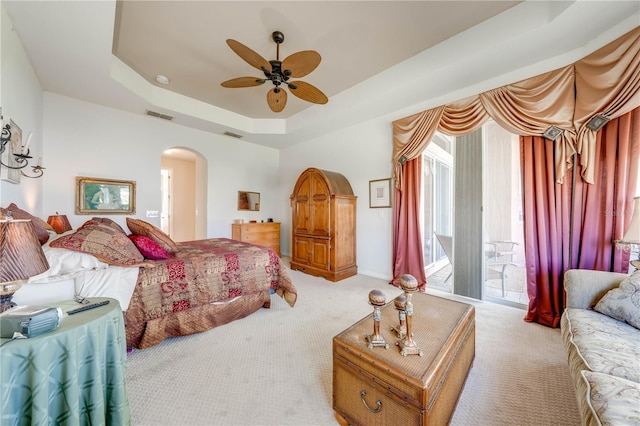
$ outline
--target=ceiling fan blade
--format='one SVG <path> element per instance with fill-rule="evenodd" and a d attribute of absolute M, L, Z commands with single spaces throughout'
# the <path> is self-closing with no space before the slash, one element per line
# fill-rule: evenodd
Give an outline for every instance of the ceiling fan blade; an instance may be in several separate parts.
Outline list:
<path fill-rule="evenodd" d="M 325 104 L 328 102 L 328 98 L 324 93 L 314 86 L 310 84 L 303 81 L 295 81 L 290 84 L 289 88 L 294 95 L 303 100 L 314 103 L 319 104 Z M 295 89 L 292 88 L 292 85 L 295 86 Z"/>
<path fill-rule="evenodd" d="M 286 76 L 290 77 L 299 78 L 305 76 L 313 71 L 319 64 L 321 60 L 321 56 L 318 52 L 310 50 L 302 51 L 293 54 L 284 59 L 281 66 L 283 73 L 287 72 L 287 70 L 292 73 Z"/>
<path fill-rule="evenodd" d="M 226 41 L 230 48 L 239 56 L 245 61 L 252 66 L 262 71 L 263 71 L 263 68 L 269 71 L 271 70 L 271 64 L 265 59 L 260 55 L 248 47 L 237 41 L 232 39 L 227 39 Z"/>
<path fill-rule="evenodd" d="M 247 87 L 258 86 L 264 83 L 266 80 L 254 77 L 239 77 L 237 78 L 231 79 L 221 83 L 222 87 L 233 88 L 238 88 Z"/>
<path fill-rule="evenodd" d="M 281 112 L 285 108 L 287 99 L 287 95 L 286 91 L 281 88 L 274 88 L 270 90 L 267 94 L 267 102 L 270 108 L 274 112 Z"/>

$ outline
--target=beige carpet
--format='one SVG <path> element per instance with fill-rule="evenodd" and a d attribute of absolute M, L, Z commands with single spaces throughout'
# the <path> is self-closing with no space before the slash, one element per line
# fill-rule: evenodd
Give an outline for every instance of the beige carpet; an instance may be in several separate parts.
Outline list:
<path fill-rule="evenodd" d="M 136 351 L 128 356 L 127 386 L 133 425 L 336 425 L 332 404 L 332 337 L 372 311 L 367 299 L 369 290 L 381 289 L 390 301 L 401 292 L 382 280 L 358 276 L 334 283 L 297 272 L 290 272 L 299 293 L 297 306 L 291 308 L 274 294 L 271 309 L 263 309 L 239 321 L 196 335 L 165 340 L 160 346 Z M 473 302 L 476 308 L 476 357 L 452 420 L 453 425 L 580 425 L 580 420 L 559 331 L 523 321 L 524 310 L 483 302 Z"/>

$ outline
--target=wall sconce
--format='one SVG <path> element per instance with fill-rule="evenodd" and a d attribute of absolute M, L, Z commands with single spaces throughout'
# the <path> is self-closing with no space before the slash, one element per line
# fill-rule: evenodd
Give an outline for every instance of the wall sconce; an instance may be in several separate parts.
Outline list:
<path fill-rule="evenodd" d="M 640 197 L 634 197 L 634 211 L 630 226 L 621 240 L 615 241 L 617 246 L 622 246 L 625 251 L 629 251 L 632 246 L 640 247 Z M 640 269 L 640 252 L 639 254 L 639 258 L 630 262 L 636 269 Z"/>
<path fill-rule="evenodd" d="M 16 305 L 11 300 L 15 292 L 21 287 L 23 282 L 31 277 L 42 273 L 49 269 L 49 265 L 36 234 L 31 220 L 12 220 L 9 215 L 6 220 L 0 220 L 0 256 L 0 313 Z"/>
<path fill-rule="evenodd" d="M 42 165 L 42 159 L 39 158 L 36 166 L 31 166 L 34 175 L 26 175 L 22 169 L 28 166 L 29 159 L 34 158 L 29 155 L 30 151 L 28 147 L 31 139 L 32 134 L 29 134 L 26 144 L 22 146 L 22 149 L 20 153 L 12 153 L 18 166 L 11 166 L 2 162 L 0 158 L 0 164 L 5 167 L 12 169 L 20 170 L 22 175 L 28 178 L 37 178 L 42 177 L 44 168 Z M 10 143 L 12 136 L 11 128 L 10 124 L 6 124 L 2 128 L 0 139 L 0 156 L 4 153 L 7 144 Z"/>
<path fill-rule="evenodd" d="M 47 222 L 55 231 L 57 234 L 61 234 L 70 230 L 72 230 L 70 223 L 66 215 L 60 215 L 57 211 L 56 214 L 48 217 Z"/>
<path fill-rule="evenodd" d="M 597 131 L 601 129 L 609 120 L 610 119 L 602 114 L 596 114 L 587 122 L 586 127 L 591 130 L 593 131 Z"/>

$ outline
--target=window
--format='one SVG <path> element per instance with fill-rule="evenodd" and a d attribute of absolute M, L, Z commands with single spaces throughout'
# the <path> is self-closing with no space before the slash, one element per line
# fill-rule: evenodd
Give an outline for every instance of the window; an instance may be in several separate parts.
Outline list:
<path fill-rule="evenodd" d="M 441 134 L 436 135 L 423 154 L 423 225 L 424 262 L 426 268 L 430 268 L 441 263 L 447 262 L 445 253 L 435 238 L 434 233 L 452 236 L 453 229 L 453 170 L 452 139 Z"/>

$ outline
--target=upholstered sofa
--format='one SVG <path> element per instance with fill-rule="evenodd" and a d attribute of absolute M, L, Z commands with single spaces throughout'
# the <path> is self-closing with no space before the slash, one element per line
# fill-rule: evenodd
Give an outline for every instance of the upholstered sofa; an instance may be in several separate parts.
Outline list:
<path fill-rule="evenodd" d="M 588 270 L 570 270 L 565 273 L 566 308 L 561 319 L 562 338 L 567 351 L 569 368 L 573 378 L 582 425 L 640 425 L 640 270 L 630 275 Z"/>

